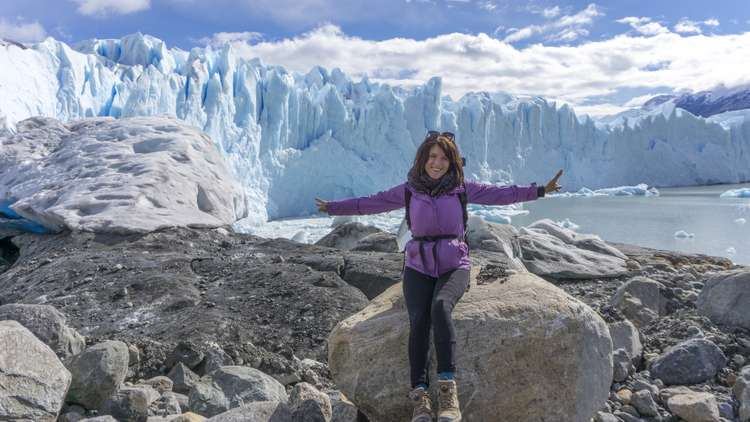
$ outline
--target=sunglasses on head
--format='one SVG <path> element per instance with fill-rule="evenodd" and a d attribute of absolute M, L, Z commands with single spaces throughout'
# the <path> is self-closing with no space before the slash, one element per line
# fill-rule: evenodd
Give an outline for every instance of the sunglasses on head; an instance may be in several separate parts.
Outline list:
<path fill-rule="evenodd" d="M 447 138 L 451 141 L 455 141 L 455 136 L 453 133 L 449 132 L 440 132 L 432 130 L 431 130 L 427 132 L 427 137 L 432 137 L 443 136 Z"/>

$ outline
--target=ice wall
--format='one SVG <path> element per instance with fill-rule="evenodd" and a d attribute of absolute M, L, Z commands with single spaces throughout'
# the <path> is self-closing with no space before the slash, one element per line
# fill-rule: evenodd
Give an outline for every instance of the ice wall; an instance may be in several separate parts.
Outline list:
<path fill-rule="evenodd" d="M 229 45 L 217 50 L 196 48 L 189 52 L 167 48 L 163 42 L 147 35 L 135 34 L 116 40 L 91 40 L 79 44 L 74 48 L 50 38 L 25 50 L 14 45 L 0 45 L 0 121 L 10 127 L 26 117 L 41 115 L 66 120 L 87 116 L 111 116 L 115 117 L 164 114 L 177 117 L 207 132 L 219 146 L 237 177 L 246 185 L 251 214 L 256 221 L 312 213 L 314 197 L 333 198 L 367 194 L 403 181 L 418 144 L 428 129 L 453 130 L 468 161 L 467 175 L 489 182 L 543 183 L 562 167 L 566 172 L 561 184 L 568 190 L 646 183 L 660 187 L 750 181 L 750 122 L 722 126 L 678 109 L 656 111 L 625 124 L 607 126 L 576 116 L 572 109 L 537 98 L 520 98 L 500 93 L 471 93 L 456 101 L 442 96 L 439 77 L 413 89 L 385 86 L 365 79 L 355 82 L 337 69 L 329 71 L 318 66 L 302 76 L 258 61 L 238 58 Z"/>

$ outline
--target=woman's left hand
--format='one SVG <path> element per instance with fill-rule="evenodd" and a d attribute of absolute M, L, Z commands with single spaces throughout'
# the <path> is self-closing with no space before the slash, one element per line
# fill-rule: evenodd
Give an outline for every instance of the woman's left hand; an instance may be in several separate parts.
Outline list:
<path fill-rule="evenodd" d="M 561 177 L 563 173 L 563 169 L 560 169 L 556 175 L 545 185 L 545 193 L 555 192 L 559 192 L 561 188 L 561 186 L 557 183 L 559 178 Z"/>

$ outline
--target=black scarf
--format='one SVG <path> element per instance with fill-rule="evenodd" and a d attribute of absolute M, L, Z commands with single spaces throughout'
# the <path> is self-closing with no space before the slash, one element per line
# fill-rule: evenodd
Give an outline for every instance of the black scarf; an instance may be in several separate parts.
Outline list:
<path fill-rule="evenodd" d="M 432 179 L 426 172 L 415 172 L 413 168 L 408 175 L 408 181 L 409 185 L 419 192 L 435 197 L 449 192 L 457 187 L 458 183 L 455 172 L 450 171 L 437 180 Z"/>

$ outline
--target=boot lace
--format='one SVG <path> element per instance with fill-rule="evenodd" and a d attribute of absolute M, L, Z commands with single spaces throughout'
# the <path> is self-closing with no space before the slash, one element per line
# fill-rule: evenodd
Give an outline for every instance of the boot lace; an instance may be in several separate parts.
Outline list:
<path fill-rule="evenodd" d="M 441 386 L 440 393 L 440 401 L 441 407 L 448 409 L 453 409 L 458 407 L 458 403 L 456 401 L 457 397 L 453 390 L 453 386 L 449 385 Z"/>
<path fill-rule="evenodd" d="M 421 389 L 416 389 L 409 393 L 409 397 L 414 404 L 414 415 L 425 414 L 430 414 L 432 410 L 431 405 L 430 399 L 426 391 L 420 388 Z"/>

